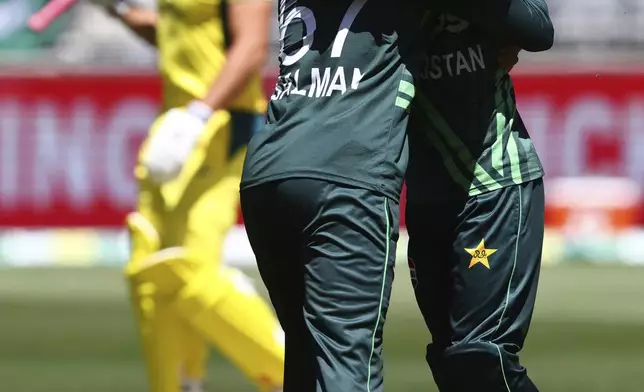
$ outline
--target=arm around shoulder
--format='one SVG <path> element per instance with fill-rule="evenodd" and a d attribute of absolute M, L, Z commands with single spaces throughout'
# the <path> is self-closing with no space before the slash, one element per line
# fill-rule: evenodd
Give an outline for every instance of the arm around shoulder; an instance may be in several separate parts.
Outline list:
<path fill-rule="evenodd" d="M 554 37 L 554 29 L 545 0 L 454 0 L 450 2 L 438 0 L 439 6 L 442 2 L 444 9 L 476 25 L 505 45 L 510 46 L 517 46 L 524 50 L 534 52 L 544 51 L 552 48 Z"/>
<path fill-rule="evenodd" d="M 512 0 L 509 7 L 505 27 L 505 35 L 509 37 L 513 37 L 513 43 L 519 46 L 526 51 L 537 52 L 549 50 L 553 46 L 554 40 L 554 27 L 545 0 Z"/>

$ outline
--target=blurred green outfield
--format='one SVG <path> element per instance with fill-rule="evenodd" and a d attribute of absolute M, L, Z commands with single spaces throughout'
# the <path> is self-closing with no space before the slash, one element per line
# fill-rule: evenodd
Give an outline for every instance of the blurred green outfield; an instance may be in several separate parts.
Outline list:
<path fill-rule="evenodd" d="M 124 294 L 124 287 L 118 269 L 0 269 L 0 390 L 10 392 L 145 392 L 145 380 L 129 309 Z M 544 268 L 535 318 L 522 358 L 542 391 L 631 392 L 644 391 L 644 269 L 610 267 L 558 266 Z M 389 315 L 386 326 L 386 388 L 393 392 L 435 391 L 422 356 L 428 336 L 413 302 L 405 265 L 400 265 L 398 271 Z M 214 355 L 211 361 L 209 392 L 253 392 L 252 387 L 229 365 Z"/>

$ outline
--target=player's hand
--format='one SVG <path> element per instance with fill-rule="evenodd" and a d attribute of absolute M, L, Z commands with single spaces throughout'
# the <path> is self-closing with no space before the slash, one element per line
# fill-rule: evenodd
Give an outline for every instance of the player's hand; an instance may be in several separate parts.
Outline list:
<path fill-rule="evenodd" d="M 498 57 L 499 67 L 506 70 L 508 72 L 510 72 L 514 66 L 518 63 L 519 59 L 518 55 L 522 48 L 515 46 L 510 46 L 500 49 Z"/>
<path fill-rule="evenodd" d="M 158 184 L 162 184 L 171 181 L 179 176 L 186 162 L 194 149 L 205 126 L 212 113 L 212 109 L 200 101 L 195 101 L 184 108 L 177 108 L 169 110 L 165 115 L 156 129 L 150 137 L 141 163 L 147 170 L 151 180 Z"/>

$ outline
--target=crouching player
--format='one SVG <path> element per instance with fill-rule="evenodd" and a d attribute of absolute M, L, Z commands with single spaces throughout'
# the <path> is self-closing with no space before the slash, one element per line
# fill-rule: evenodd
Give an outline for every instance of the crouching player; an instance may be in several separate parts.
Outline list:
<path fill-rule="evenodd" d="M 126 272 L 142 338 L 151 392 L 176 392 L 183 386 L 184 391 L 200 391 L 204 374 L 207 342 L 211 343 L 243 371 L 263 392 L 281 389 L 283 374 L 283 334 L 272 311 L 239 271 L 224 267 L 221 262 L 222 248 L 226 234 L 237 219 L 240 177 L 247 143 L 254 131 L 263 126 L 265 107 L 259 72 L 264 64 L 272 3 L 264 0 L 219 1 L 213 0 L 176 2 L 161 0 L 157 12 L 133 8 L 124 3 L 117 4 L 116 14 L 135 31 L 158 47 L 160 69 L 163 81 L 163 113 L 152 126 L 149 136 L 142 148 L 136 174 L 141 184 L 137 211 L 127 216 L 132 242 L 131 257 Z"/>
<path fill-rule="evenodd" d="M 426 62 L 417 85 L 410 129 L 410 160 L 406 178 L 408 188 L 406 218 L 410 239 L 408 252 L 413 284 L 418 303 L 433 339 L 427 350 L 427 359 L 439 389 L 444 392 L 467 392 L 476 390 L 494 392 L 538 391 L 517 358 L 528 330 L 535 302 L 544 230 L 544 194 L 541 164 L 516 107 L 512 81 L 507 71 L 520 48 L 532 51 L 546 50 L 552 46 L 553 29 L 544 0 L 513 0 L 501 23 L 477 24 L 477 14 L 470 12 L 472 19 L 463 19 L 452 14 L 436 12 L 428 14 L 431 38 L 426 55 Z"/>

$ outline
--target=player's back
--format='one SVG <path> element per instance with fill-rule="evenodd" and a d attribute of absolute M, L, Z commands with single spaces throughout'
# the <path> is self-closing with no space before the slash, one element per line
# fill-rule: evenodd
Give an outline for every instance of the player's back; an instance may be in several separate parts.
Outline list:
<path fill-rule="evenodd" d="M 425 202 L 447 199 L 455 199 L 458 194 L 472 196 L 543 177 L 543 170 L 535 149 L 517 109 L 513 83 L 507 71 L 499 65 L 499 51 L 504 44 L 477 25 L 448 13 L 431 13 L 426 27 L 429 38 L 422 67 L 417 76 L 417 98 L 414 103 L 410 128 L 411 157 L 407 177 L 407 197 Z M 443 192 L 434 192 L 438 186 Z"/>
<path fill-rule="evenodd" d="M 159 51 L 159 67 L 163 82 L 164 108 L 186 105 L 190 100 L 203 98 L 222 69 L 226 60 L 226 53 L 231 39 L 227 23 L 227 5 L 237 0 L 160 0 L 158 5 L 159 17 L 157 28 L 157 43 Z M 266 106 L 266 101 L 262 90 L 261 75 L 254 74 L 232 103 L 231 108 L 253 113 L 264 113 Z"/>
<path fill-rule="evenodd" d="M 324 0 L 280 0 L 278 15 L 281 45 L 279 77 L 269 105 L 267 126 L 251 140 L 241 187 L 251 186 L 269 181 L 295 177 L 314 178 L 372 189 L 393 197 L 398 195 L 407 161 L 406 129 L 409 105 L 414 93 L 410 69 L 415 62 L 415 43 L 420 26 L 420 16 L 405 1 L 359 0 L 328 1 Z"/>

